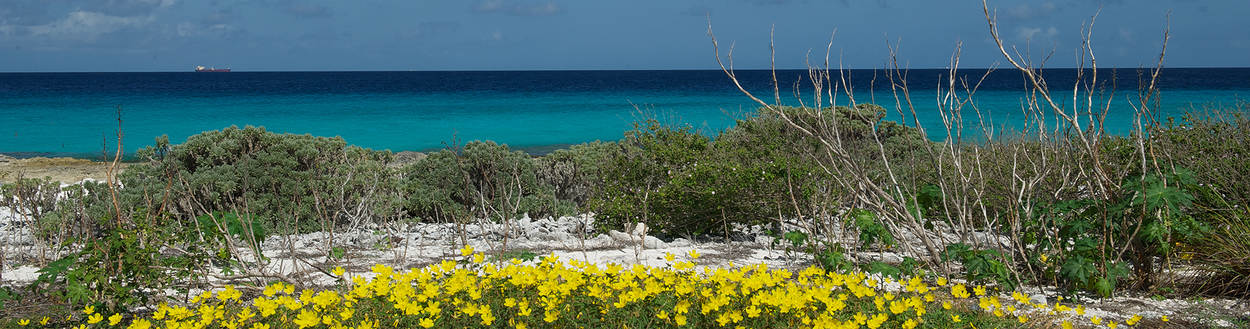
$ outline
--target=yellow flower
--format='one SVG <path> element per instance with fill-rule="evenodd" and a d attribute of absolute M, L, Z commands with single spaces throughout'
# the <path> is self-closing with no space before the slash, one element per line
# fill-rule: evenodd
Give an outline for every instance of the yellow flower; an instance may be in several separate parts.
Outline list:
<path fill-rule="evenodd" d="M 1161 317 L 1161 321 L 1164 322 L 1168 322 L 1169 320 L 1168 316 L 1164 315 Z"/>
<path fill-rule="evenodd" d="M 93 314 L 94 312 L 94 306 L 92 305 L 88 305 L 84 307 L 83 312 L 84 314 L 89 315 Z"/>
<path fill-rule="evenodd" d="M 687 318 L 684 314 L 680 314 L 674 317 L 674 319 L 675 323 L 679 326 L 683 326 L 687 324 Z"/>
<path fill-rule="evenodd" d="M 434 326 L 434 322 L 432 319 L 428 318 L 424 318 L 419 321 L 419 325 L 424 328 L 430 328 Z"/>
<path fill-rule="evenodd" d="M 1118 325 L 1116 322 L 1112 321 L 1110 321 L 1107 326 L 1111 329 L 1115 329 L 1119 326 Z"/>
<path fill-rule="evenodd" d="M 670 263 L 674 262 L 675 258 L 675 255 L 669 252 L 666 252 L 665 255 L 665 260 Z"/>
<path fill-rule="evenodd" d="M 959 315 L 951 315 L 952 322 L 958 323 L 961 322 L 961 319 Z"/>
<path fill-rule="evenodd" d="M 1102 319 L 1096 316 L 1095 316 L 1090 320 L 1092 324 L 1096 325 L 1100 325 L 1102 321 Z"/>
<path fill-rule="evenodd" d="M 940 286 L 946 286 L 948 283 L 948 279 L 945 277 L 939 277 L 937 280 L 937 284 Z"/>
<path fill-rule="evenodd" d="M 252 325 L 251 329 L 268 329 L 271 327 L 267 324 L 258 322 Z"/>
<path fill-rule="evenodd" d="M 473 255 L 473 263 L 478 264 L 484 262 L 484 257 L 481 253 L 477 253 Z"/>
<path fill-rule="evenodd" d="M 465 245 L 464 247 L 460 249 L 460 252 L 461 256 L 468 256 L 474 253 L 474 249 L 473 247 L 469 245 Z"/>
<path fill-rule="evenodd" d="M 337 266 L 332 270 L 332 274 L 337 277 L 341 277 L 345 274 L 345 270 L 342 266 Z"/>
<path fill-rule="evenodd" d="M 1061 325 L 1062 329 L 1073 329 L 1073 326 L 1070 321 L 1066 320 L 1064 320 Z"/>
<path fill-rule="evenodd" d="M 39 325 L 47 325 L 50 319 L 49 317 L 45 316 L 43 317 L 42 317 L 39 323 L 41 324 Z"/>
<path fill-rule="evenodd" d="M 88 318 L 88 324 L 95 324 L 100 322 L 104 319 L 103 315 L 96 313 L 89 315 Z"/>
<path fill-rule="evenodd" d="M 952 296 L 959 298 L 969 298 L 971 295 L 963 284 L 959 284 L 952 286 L 951 291 Z"/>
<path fill-rule="evenodd" d="M 137 319 L 130 324 L 126 329 L 150 329 L 152 326 L 150 322 L 146 319 Z"/>
<path fill-rule="evenodd" d="M 1017 317 L 1019 322 L 1022 323 L 1022 324 L 1027 322 L 1027 316 L 1025 315 L 1020 315 Z"/>
<path fill-rule="evenodd" d="M 241 321 L 246 321 L 255 315 L 255 313 L 250 309 L 252 308 L 245 308 L 240 312 L 236 315 L 239 319 Z"/>
<path fill-rule="evenodd" d="M 321 319 L 316 313 L 311 311 L 307 309 L 303 309 L 296 318 L 293 322 L 301 328 L 306 328 L 315 326 L 321 323 Z"/>
<path fill-rule="evenodd" d="M 243 294 L 237 290 L 231 285 L 226 285 L 224 290 L 218 294 L 218 299 L 224 302 L 226 301 L 235 300 L 237 301 Z"/>
<path fill-rule="evenodd" d="M 688 254 L 688 256 L 692 259 L 697 259 L 701 256 L 700 255 L 697 251 L 692 249 Z"/>
<path fill-rule="evenodd" d="M 1125 324 L 1131 326 L 1136 325 L 1142 318 L 1142 316 L 1135 314 L 1129 319 L 1125 321 Z"/>
<path fill-rule="evenodd" d="M 18 322 L 20 326 L 27 326 L 30 322 L 30 320 L 28 319 L 22 319 L 18 321 Z"/>

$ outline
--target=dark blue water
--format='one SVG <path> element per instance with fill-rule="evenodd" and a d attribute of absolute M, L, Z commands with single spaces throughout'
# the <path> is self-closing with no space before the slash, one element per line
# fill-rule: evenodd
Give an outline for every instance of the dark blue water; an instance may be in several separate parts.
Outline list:
<path fill-rule="evenodd" d="M 377 149 L 422 151 L 440 148 L 452 141 L 493 140 L 520 148 L 541 149 L 596 140 L 616 140 L 640 117 L 655 116 L 669 122 L 689 124 L 711 134 L 725 128 L 757 108 L 719 71 L 524 71 L 516 72 L 279 72 L 177 73 L 0 73 L 0 153 L 23 155 L 62 155 L 89 156 L 100 153 L 103 136 L 112 137 L 116 128 L 115 108 L 121 106 L 127 152 L 152 144 L 155 137 L 167 134 L 175 144 L 199 132 L 237 125 L 263 126 L 272 131 L 342 137 L 349 143 Z M 1161 115 L 1177 114 L 1197 104 L 1231 103 L 1250 93 L 1250 68 L 1220 69 L 1165 69 L 1161 77 Z M 990 73 L 973 98 L 992 125 L 1012 127 L 1022 119 L 1020 106 L 1026 87 L 1018 72 L 1001 70 Z M 1140 78 L 1136 69 L 1121 69 L 1100 71 L 1099 91 L 1116 91 L 1108 123 L 1112 131 L 1126 131 L 1134 115 L 1126 99 L 1134 99 Z M 910 70 L 907 77 L 921 125 L 933 129 L 942 127 L 936 104 L 937 84 L 945 79 L 946 70 Z M 893 109 L 894 100 L 883 72 L 870 70 L 849 70 L 858 103 L 875 101 Z M 804 102 L 812 102 L 805 71 L 778 71 L 783 102 L 797 105 L 792 84 L 799 81 Z M 761 98 L 772 100 L 771 76 L 765 71 L 739 71 L 740 80 Z M 1076 70 L 1055 69 L 1044 72 L 1054 90 L 1071 90 Z M 985 71 L 964 69 L 961 74 L 975 84 Z M 1057 102 L 1073 103 L 1070 91 Z"/>

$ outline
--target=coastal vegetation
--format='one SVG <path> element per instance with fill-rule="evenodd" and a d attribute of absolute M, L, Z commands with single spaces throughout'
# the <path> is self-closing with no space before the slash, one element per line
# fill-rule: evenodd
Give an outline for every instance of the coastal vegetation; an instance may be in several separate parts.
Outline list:
<path fill-rule="evenodd" d="M 274 133 L 259 127 L 231 127 L 194 136 L 177 145 L 164 138 L 135 154 L 138 160 L 116 174 L 119 151 L 104 182 L 87 181 L 64 185 L 49 179 L 22 179 L 0 186 L 0 204 L 26 221 L 35 253 L 0 251 L 0 263 L 37 263 L 39 278 L 27 286 L 0 290 L 0 302 L 40 306 L 2 308 L 0 327 L 256 328 L 499 327 L 821 327 L 838 328 L 1071 327 L 1075 323 L 1047 318 L 1085 312 L 1072 302 L 1129 293 L 1250 297 L 1250 124 L 1245 103 L 1193 110 L 1179 119 L 1155 116 L 1157 69 L 1140 71 L 1144 83 L 1134 101 L 1134 131 L 1123 135 L 1107 134 L 1104 124 L 1110 101 L 1091 58 L 1071 90 L 1051 90 L 1040 72 L 998 44 L 1004 55 L 1030 86 L 1022 101 L 1026 118 L 1022 130 L 1005 134 L 991 129 L 974 106 L 975 83 L 959 75 L 956 56 L 938 108 L 946 131 L 923 130 L 908 94 L 904 70 L 892 61 L 887 78 L 896 101 L 892 107 L 857 102 L 828 63 L 810 69 L 811 101 L 798 106 L 782 106 L 779 83 L 774 82 L 774 102 L 741 89 L 760 109 L 716 135 L 652 119 L 639 120 L 619 141 L 584 143 L 536 157 L 490 141 L 474 141 L 411 158 L 349 145 L 343 139 Z M 589 264 L 510 249 L 509 243 L 521 219 L 593 214 L 590 231 L 638 235 L 640 248 L 649 238 L 736 242 L 754 228 L 806 261 L 792 270 L 751 264 L 726 268 L 697 268 L 698 251 L 666 257 L 664 266 Z M 330 265 L 349 256 L 335 232 L 404 230 L 423 224 L 446 224 L 459 234 L 448 246 L 465 246 L 440 262 L 402 270 L 380 263 L 365 274 Z M 303 262 L 337 284 L 317 286 L 272 269 L 266 242 L 304 233 L 318 233 L 318 250 L 285 250 L 290 256 L 310 252 L 327 263 Z M 497 228 L 499 238 L 485 254 L 466 245 L 469 226 Z M 1096 317 L 1078 326 L 1163 326 L 1169 319 L 1133 316 L 1117 322 Z M 1029 286 L 1051 286 L 1068 299 L 1035 300 L 1017 289 Z M 1087 100 L 1066 105 L 1053 100 L 1062 91 Z M 987 5 L 986 17 L 995 41 L 999 40 Z M 723 67 L 731 83 L 739 84 L 731 68 Z M 846 102 L 834 102 L 834 94 L 845 91 Z"/>
<path fill-rule="evenodd" d="M 53 250 L 36 263 L 46 264 L 32 290 L 79 306 L 92 305 L 102 312 L 116 312 L 166 299 L 150 291 L 206 289 L 207 267 L 224 268 L 233 276 L 260 275 L 254 268 L 264 259 L 249 258 L 238 250 L 255 249 L 270 235 L 393 223 L 489 221 L 503 224 L 522 216 L 555 216 L 592 212 L 601 231 L 644 222 L 656 236 L 732 240 L 739 228 L 754 225 L 795 230 L 771 233 L 810 255 L 814 269 L 832 275 L 893 274 L 895 278 L 948 276 L 1008 291 L 1019 285 L 1056 284 L 1072 292 L 1089 291 L 1106 296 L 1126 289 L 1163 294 L 1201 293 L 1244 297 L 1250 274 L 1241 261 L 1250 255 L 1246 217 L 1246 190 L 1219 178 L 1239 179 L 1248 174 L 1247 146 L 1228 136 L 1250 137 L 1242 107 L 1221 116 L 1190 115 L 1150 131 L 1156 153 L 1187 155 L 1167 158 L 1180 169 L 1161 177 L 1127 175 L 1115 198 L 1097 201 L 1076 191 L 1040 190 L 1034 217 L 1019 223 L 977 227 L 975 231 L 1002 234 L 1032 246 L 1026 251 L 1007 246 L 952 241 L 940 252 L 938 264 L 861 262 L 848 257 L 856 251 L 897 249 L 907 233 L 895 219 L 864 208 L 847 208 L 857 198 L 820 167 L 820 146 L 785 124 L 779 115 L 762 112 L 713 137 L 653 120 L 642 121 L 620 141 L 582 144 L 541 156 L 531 156 L 491 142 L 470 142 L 459 148 L 440 151 L 410 163 L 396 164 L 393 154 L 346 145 L 341 139 L 270 133 L 256 127 L 230 128 L 190 137 L 185 144 L 159 143 L 139 153 L 148 161 L 133 163 L 119 175 L 118 195 L 126 222 L 116 227 L 107 184 L 90 181 L 63 187 L 55 182 L 27 179 L 3 186 L 3 205 L 30 214 L 36 239 Z M 829 107 L 823 115 L 786 107 L 789 118 L 837 120 L 863 160 L 862 171 L 887 180 L 887 170 L 904 173 L 919 186 L 911 209 L 934 231 L 954 226 L 942 206 L 941 175 L 913 158 L 926 145 L 941 145 L 908 126 L 884 121 L 881 106 Z M 966 154 L 980 154 L 988 183 L 1010 180 L 1011 153 L 1047 147 L 1018 139 L 963 144 Z M 1016 199 L 987 197 L 979 202 L 989 213 L 1020 216 Z M 871 127 L 876 127 L 892 169 L 870 160 L 884 149 L 873 148 Z M 1156 216 L 1133 227 L 1116 227 L 1143 210 Z M 1106 136 L 1108 153 L 1123 152 L 1124 137 Z M 1100 243 L 1128 243 L 1123 254 L 1103 253 Z M 1176 268 L 1196 269 L 1196 275 L 1175 280 Z M 821 216 L 833 216 L 831 223 L 813 222 Z M 690 271 L 677 277 L 703 280 Z M 1061 182 L 1062 176 L 1040 179 Z M 447 319 L 479 314 L 448 315 Z"/>

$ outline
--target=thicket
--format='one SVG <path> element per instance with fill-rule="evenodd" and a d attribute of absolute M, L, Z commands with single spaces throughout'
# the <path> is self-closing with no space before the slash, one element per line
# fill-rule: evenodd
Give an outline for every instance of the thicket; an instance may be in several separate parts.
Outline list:
<path fill-rule="evenodd" d="M 348 145 L 343 139 L 267 132 L 264 128 L 250 126 L 243 128 L 231 127 L 218 131 L 209 131 L 191 137 L 181 144 L 171 145 L 166 137 L 158 139 L 156 145 L 140 150 L 136 156 L 147 161 L 133 165 L 120 175 L 126 209 L 141 209 L 172 214 L 186 220 L 214 212 L 232 212 L 246 215 L 248 219 L 262 223 L 268 230 L 288 232 L 321 230 L 330 224 L 357 224 L 377 218 L 391 218 L 398 215 L 400 200 L 396 192 L 396 177 L 387 166 L 392 157 L 389 151 L 376 151 Z"/>
<path fill-rule="evenodd" d="M 452 220 L 489 219 L 495 221 L 510 220 L 526 214 L 535 217 L 570 215 L 576 212 L 576 203 L 570 198 L 575 198 L 587 188 L 587 174 L 577 170 L 587 160 L 565 155 L 547 162 L 537 161 L 527 154 L 490 141 L 474 141 L 466 144 L 462 149 L 446 150 L 431 153 L 425 158 L 403 168 L 403 188 L 406 214 L 420 220 Z"/>
<path fill-rule="evenodd" d="M 720 235 L 734 224 L 756 225 L 776 223 L 782 219 L 820 212 L 836 211 L 841 198 L 853 196 L 833 190 L 832 177 L 814 160 L 824 155 L 818 143 L 788 126 L 775 113 L 761 112 L 754 116 L 738 120 L 736 125 L 711 138 L 686 127 L 665 125 L 653 120 L 639 122 L 628 132 L 602 168 L 605 179 L 599 192 L 590 200 L 589 209 L 595 210 L 597 223 L 604 229 L 619 228 L 630 223 L 645 223 L 660 234 L 677 235 Z M 868 147 L 869 130 L 876 126 L 889 146 L 886 152 L 892 156 L 907 153 L 917 145 L 926 142 L 916 130 L 884 120 L 884 109 L 875 105 L 864 104 L 855 108 L 841 107 L 824 109 L 822 113 L 805 114 L 795 109 L 784 109 L 801 120 L 830 122 L 838 119 L 844 122 L 843 132 L 857 151 L 856 158 L 872 159 L 878 150 Z M 879 168 L 868 166 L 871 162 L 865 161 L 865 169 L 879 176 Z"/>
<path fill-rule="evenodd" d="M 44 259 L 73 259 L 53 264 L 43 285 L 69 282 L 74 269 L 99 262 L 77 252 L 95 236 L 126 235 L 141 239 L 111 247 L 172 246 L 182 254 L 164 257 L 155 249 L 114 251 L 140 255 L 143 262 L 243 268 L 265 261 L 234 256 L 230 247 L 256 247 L 270 232 L 324 230 L 368 223 L 485 220 L 502 223 L 525 214 L 541 217 L 593 212 L 600 230 L 627 229 L 630 224 L 645 223 L 657 234 L 728 238 L 734 225 L 765 225 L 830 268 L 845 268 L 853 251 L 896 246 L 907 224 L 856 200 L 863 196 L 839 182 L 847 164 L 833 163 L 820 141 L 788 124 L 786 118 L 816 129 L 837 129 L 854 170 L 882 185 L 892 174 L 907 180 L 909 209 L 934 232 L 959 225 L 950 199 L 939 186 L 963 179 L 949 163 L 977 161 L 985 196 L 976 200 L 978 208 L 999 221 L 971 225 L 974 231 L 1011 237 L 1011 244 L 1032 246 L 1028 252 L 971 238 L 943 241 L 942 262 L 960 263 L 967 278 L 1013 285 L 1025 281 L 1043 281 L 1108 294 L 1126 281 L 1151 289 L 1153 276 L 1172 264 L 1203 264 L 1227 283 L 1248 277 L 1244 267 L 1225 260 L 1249 256 L 1243 240 L 1246 192 L 1237 182 L 1249 176 L 1246 119 L 1233 108 L 1224 116 L 1190 115 L 1149 131 L 1159 161 L 1175 162 L 1175 171 L 1142 174 L 1132 156 L 1136 149 L 1126 137 L 1103 136 L 1101 165 L 1119 172 L 1120 187 L 1101 199 L 1074 184 L 1086 155 L 1052 143 L 1017 137 L 954 145 L 960 153 L 935 153 L 941 166 L 928 165 L 926 148 L 947 145 L 930 139 L 919 129 L 884 119 L 884 107 L 862 104 L 854 108 L 842 106 L 814 110 L 783 106 L 780 112 L 761 111 L 714 136 L 652 120 L 641 121 L 618 142 L 590 142 L 536 157 L 490 142 L 470 142 L 463 147 L 436 152 L 400 168 L 389 164 L 390 154 L 348 146 L 341 139 L 270 133 L 260 128 L 228 128 L 191 137 L 185 144 L 171 145 L 164 139 L 139 153 L 149 161 L 134 164 L 120 176 L 119 203 L 129 226 L 112 228 L 113 209 L 106 183 L 88 182 L 63 187 L 47 180 L 26 179 L 0 187 L 0 203 L 31 217 L 31 232 L 44 245 L 55 250 Z M 1023 153 L 1050 155 L 1051 169 L 1020 165 Z M 1021 196 L 1011 181 L 1028 176 L 1039 188 Z M 796 223 L 804 226 L 797 232 L 776 231 L 782 222 Z M 815 224 L 803 218 L 833 218 Z M 1107 249 L 1108 237 L 1120 237 Z M 1202 256 L 1216 250 L 1219 257 Z"/>
<path fill-rule="evenodd" d="M 1022 283 L 1050 283 L 1076 291 L 1090 291 L 1106 297 L 1125 287 L 1158 291 L 1174 290 L 1175 265 L 1186 265 L 1195 251 L 1189 248 L 1219 235 L 1222 242 L 1241 231 L 1230 223 L 1245 222 L 1245 216 L 1228 201 L 1244 200 L 1246 192 L 1224 187 L 1244 180 L 1245 139 L 1228 141 L 1217 134 L 1238 136 L 1239 126 L 1227 120 L 1185 118 L 1185 125 L 1160 117 L 1159 93 L 1156 87 L 1166 48 L 1160 52 L 1157 68 L 1137 70 L 1140 86 L 1127 105 L 1132 109 L 1132 132 L 1118 136 L 1107 133 L 1106 120 L 1124 87 L 1114 85 L 1116 71 L 1096 67 L 1089 33 L 1082 35 L 1074 81 L 1060 82 L 1073 89 L 1057 90 L 1031 59 L 1012 51 L 998 35 L 997 21 L 988 4 L 983 4 L 990 34 L 1010 68 L 1019 73 L 1027 89 L 1021 99 L 1024 129 L 1004 135 L 989 124 L 973 97 L 981 81 L 959 72 L 959 47 L 955 49 L 947 75 L 938 85 L 935 111 L 943 128 L 918 131 L 931 143 L 919 143 L 901 153 L 889 152 L 891 142 L 882 137 L 882 125 L 871 126 L 868 148 L 877 150 L 877 156 L 863 157 L 859 146 L 848 143 L 840 122 L 830 123 L 803 121 L 781 104 L 780 85 L 775 79 L 767 102 L 742 86 L 731 66 L 724 65 L 714 35 L 711 40 L 723 71 L 741 92 L 760 106 L 761 112 L 776 113 L 788 126 L 819 142 L 824 155 L 816 159 L 851 202 L 838 205 L 854 214 L 863 209 L 879 218 L 889 236 L 898 237 L 901 252 L 917 256 L 920 263 L 945 273 L 959 273 L 969 280 L 995 282 L 1009 287 Z M 838 96 L 857 104 L 844 71 L 831 68 L 827 55 L 823 66 L 809 65 L 810 98 L 799 98 L 801 113 L 819 113 Z M 920 116 L 911 95 L 906 69 L 900 67 L 895 48 L 883 73 L 902 125 L 921 127 Z M 846 221 L 846 216 L 819 214 L 799 219 L 808 227 L 838 226 Z M 839 242 L 831 246 L 808 247 L 818 261 L 855 246 Z M 1236 177 L 1222 181 L 1224 172 L 1194 174 L 1194 170 L 1225 170 Z M 810 231 L 802 234 L 829 236 L 829 232 Z M 1214 152 L 1201 155 L 1188 155 L 1195 150 Z M 964 133 L 978 129 L 976 136 Z"/>

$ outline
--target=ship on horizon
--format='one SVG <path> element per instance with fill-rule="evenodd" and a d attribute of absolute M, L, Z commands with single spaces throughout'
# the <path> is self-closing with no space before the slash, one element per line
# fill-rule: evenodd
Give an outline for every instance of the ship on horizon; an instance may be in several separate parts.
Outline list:
<path fill-rule="evenodd" d="M 195 72 L 229 72 L 232 70 L 229 68 L 220 69 L 216 68 L 207 68 L 203 66 L 198 66 L 195 68 Z"/>

